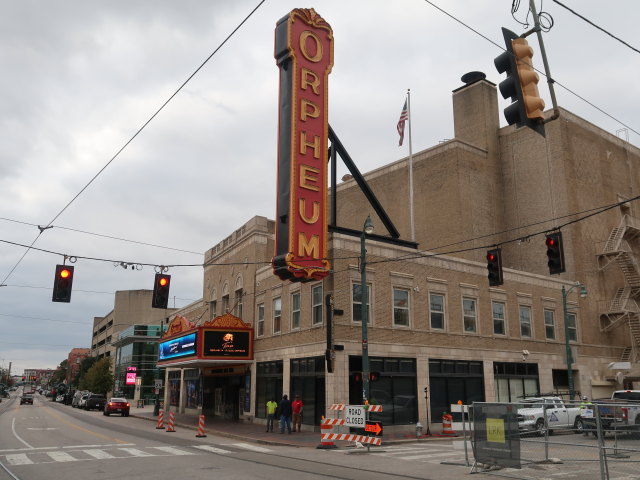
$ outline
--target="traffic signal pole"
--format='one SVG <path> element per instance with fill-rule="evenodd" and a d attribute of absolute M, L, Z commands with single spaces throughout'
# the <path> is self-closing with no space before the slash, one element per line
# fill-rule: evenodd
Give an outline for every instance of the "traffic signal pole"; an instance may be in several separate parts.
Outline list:
<path fill-rule="evenodd" d="M 535 0 L 530 0 L 529 2 L 531 11 L 534 19 L 534 29 L 522 35 L 523 38 L 536 31 L 537 36 L 546 76 L 553 108 L 553 115 L 542 122 L 547 123 L 556 119 L 559 118 L 559 111 L 555 94 L 554 85 L 554 81 L 551 74 L 542 35 L 542 31 L 538 15 L 535 6 Z"/>

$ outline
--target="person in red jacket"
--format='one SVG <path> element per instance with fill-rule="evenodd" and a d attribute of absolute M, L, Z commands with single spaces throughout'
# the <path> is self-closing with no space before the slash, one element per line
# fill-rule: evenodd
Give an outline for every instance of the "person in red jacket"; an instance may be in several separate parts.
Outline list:
<path fill-rule="evenodd" d="M 296 432 L 296 426 L 299 433 L 301 430 L 301 426 L 303 410 L 303 403 L 301 400 L 299 395 L 296 395 L 294 401 L 292 402 L 293 420 L 293 431 Z"/>

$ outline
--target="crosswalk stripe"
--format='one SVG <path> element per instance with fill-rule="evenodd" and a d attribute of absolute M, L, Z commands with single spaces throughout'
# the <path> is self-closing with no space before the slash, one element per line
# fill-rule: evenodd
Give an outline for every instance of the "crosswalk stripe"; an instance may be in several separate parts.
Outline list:
<path fill-rule="evenodd" d="M 199 449 L 213 453 L 222 454 L 227 454 L 232 452 L 228 450 L 226 450 L 208 445 L 198 445 L 193 447 Z"/>
<path fill-rule="evenodd" d="M 272 450 L 267 448 L 261 447 L 246 443 L 235 443 L 230 445 L 234 446 L 248 450 L 264 453 L 271 452 Z"/>
<path fill-rule="evenodd" d="M 77 459 L 65 452 L 46 452 L 47 455 L 55 461 L 58 462 L 66 462 L 77 461 Z"/>
<path fill-rule="evenodd" d="M 123 451 L 130 454 L 132 456 L 139 457 L 143 457 L 154 456 L 153 454 L 137 449 L 133 448 L 119 448 L 119 450 Z"/>
<path fill-rule="evenodd" d="M 451 456 L 457 456 L 461 455 L 457 452 L 445 452 L 441 453 L 430 453 L 419 455 L 415 455 L 394 457 L 396 458 L 404 460 L 429 459 L 436 457 Z"/>
<path fill-rule="evenodd" d="M 102 450 L 96 449 L 87 449 L 83 451 L 94 458 L 99 459 L 110 459 L 117 458 L 112 455 Z"/>
<path fill-rule="evenodd" d="M 157 447 L 150 447 L 157 450 L 167 453 L 175 455 L 195 455 L 195 453 L 179 449 L 174 447 L 168 446 L 161 446 Z"/>
<path fill-rule="evenodd" d="M 5 456 L 7 462 L 11 465 L 22 465 L 33 464 L 34 462 L 30 460 L 26 454 L 9 454 Z"/>

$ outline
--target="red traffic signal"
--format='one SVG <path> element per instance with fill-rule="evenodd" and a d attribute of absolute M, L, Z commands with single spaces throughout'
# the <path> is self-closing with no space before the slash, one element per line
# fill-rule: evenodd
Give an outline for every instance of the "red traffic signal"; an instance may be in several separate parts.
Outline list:
<path fill-rule="evenodd" d="M 169 296 L 170 282 L 171 276 L 169 275 L 156 273 L 155 277 L 152 301 L 152 308 L 157 308 L 166 309 L 168 304 Z"/>
<path fill-rule="evenodd" d="M 559 231 L 553 233 L 547 234 L 545 242 L 547 248 L 546 252 L 548 260 L 549 273 L 553 275 L 554 274 L 565 272 L 565 263 L 562 240 L 562 233 Z"/>
<path fill-rule="evenodd" d="M 69 303 L 71 298 L 74 268 L 73 266 L 60 265 L 56 265 L 52 301 L 55 302 L 62 302 Z"/>
<path fill-rule="evenodd" d="M 498 286 L 503 284 L 503 275 L 501 257 L 501 248 L 497 248 L 488 251 L 486 257 L 487 261 L 488 277 L 490 286 Z"/>
<path fill-rule="evenodd" d="M 369 378 L 371 382 L 374 382 L 379 380 L 380 378 L 380 372 L 370 372 L 369 374 Z"/>

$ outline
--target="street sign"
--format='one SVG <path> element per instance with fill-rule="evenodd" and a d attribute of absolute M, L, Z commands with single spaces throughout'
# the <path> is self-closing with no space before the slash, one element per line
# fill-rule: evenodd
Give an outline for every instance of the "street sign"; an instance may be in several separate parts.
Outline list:
<path fill-rule="evenodd" d="M 383 432 L 382 424 L 381 422 L 373 421 L 366 421 L 365 430 L 365 432 L 372 433 L 376 436 L 382 436 Z"/>
<path fill-rule="evenodd" d="M 157 379 L 153 381 L 155 382 L 154 383 L 155 387 L 156 390 L 162 388 L 163 382 L 163 380 L 161 379 Z M 157 391 L 156 393 L 158 393 Z"/>
<path fill-rule="evenodd" d="M 365 419 L 366 411 L 364 405 L 347 405 L 345 408 L 345 426 L 363 428 L 365 425 Z"/>

